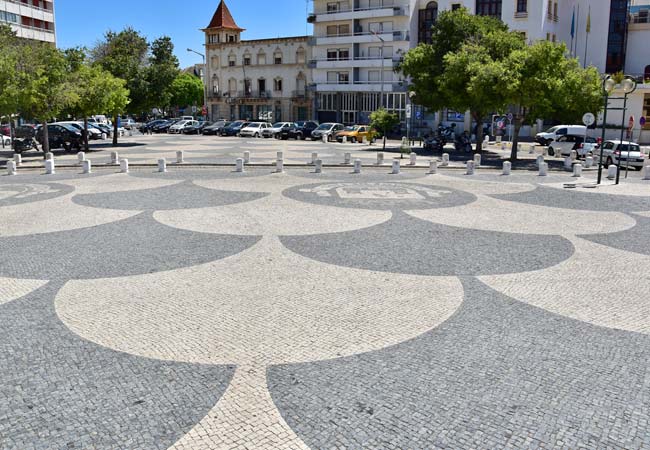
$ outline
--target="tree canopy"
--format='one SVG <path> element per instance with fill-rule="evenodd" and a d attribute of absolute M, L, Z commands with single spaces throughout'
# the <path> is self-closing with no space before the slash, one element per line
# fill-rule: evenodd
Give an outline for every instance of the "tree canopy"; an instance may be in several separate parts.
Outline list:
<path fill-rule="evenodd" d="M 179 107 L 183 107 L 201 104 L 203 103 L 204 89 L 203 82 L 194 75 L 186 73 L 182 73 L 176 77 L 171 84 L 171 105 Z"/>

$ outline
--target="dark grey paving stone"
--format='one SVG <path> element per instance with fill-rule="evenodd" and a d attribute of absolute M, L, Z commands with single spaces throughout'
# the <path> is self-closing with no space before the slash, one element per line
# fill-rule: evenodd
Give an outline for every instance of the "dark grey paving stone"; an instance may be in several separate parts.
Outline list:
<path fill-rule="evenodd" d="M 650 255 L 650 218 L 638 215 L 634 215 L 634 219 L 638 222 L 633 228 L 615 233 L 601 234 L 579 235 L 580 237 L 593 242 L 614 248 L 646 255 Z M 619 267 L 615 269 L 627 271 L 639 269 L 644 270 L 649 268 L 630 268 Z"/>
<path fill-rule="evenodd" d="M 52 199 L 66 195 L 74 191 L 73 187 L 61 184 L 53 183 L 29 183 L 22 180 L 19 181 L 14 178 L 15 183 L 4 183 L 0 184 L 0 207 L 16 205 Z"/>
<path fill-rule="evenodd" d="M 452 227 L 426 221 L 398 212 L 387 222 L 367 228 L 348 232 L 303 236 L 287 236 L 279 238 L 287 248 L 301 255 L 315 260 L 337 265 L 384 272 L 439 276 L 481 275 L 511 273 L 538 270 L 555 265 L 569 258 L 575 252 L 571 242 L 559 236 L 549 236 L 495 232 Z"/>
<path fill-rule="evenodd" d="M 132 168 L 129 174 L 131 176 L 142 178 L 171 179 L 180 180 L 223 179 L 256 177 L 268 175 L 273 172 L 274 168 L 262 169 L 249 169 L 242 173 L 235 172 L 234 161 L 232 167 L 214 167 L 197 169 L 193 168 L 177 167 L 168 164 L 168 172 L 164 173 L 157 172 L 157 170 L 148 168 Z"/>
<path fill-rule="evenodd" d="M 166 449 L 196 425 L 218 401 L 225 391 L 234 373 L 235 366 L 217 366 L 159 361 L 134 356 L 104 348 L 84 340 L 70 332 L 57 318 L 53 300 L 61 284 L 54 282 L 20 299 L 0 306 L 0 327 L 2 334 L 0 345 L 0 448 L 5 449 Z"/>
<path fill-rule="evenodd" d="M 574 182 L 570 172 L 549 172 L 549 176 L 540 177 L 536 171 L 528 171 L 517 169 L 513 169 L 511 175 L 507 176 L 502 175 L 501 168 L 490 168 L 493 169 L 487 172 L 480 168 L 471 176 L 466 175 L 463 170 L 452 171 L 452 170 L 441 172 L 445 175 L 461 179 L 484 181 L 490 182 L 543 184 L 565 182 Z"/>
<path fill-rule="evenodd" d="M 465 205 L 476 201 L 476 197 L 472 194 L 451 188 L 423 185 L 413 183 L 387 182 L 385 176 L 383 181 L 371 181 L 367 180 L 343 181 L 292 187 L 283 192 L 284 196 L 303 202 L 331 206 L 360 209 L 385 210 L 408 210 L 442 208 Z"/>
<path fill-rule="evenodd" d="M 151 213 L 143 213 L 134 217 L 100 226 L 67 231 L 24 236 L 0 238 L 0 254 L 5 255 L 0 261 L 0 275 L 10 277 L 54 280 L 106 278 L 142 274 L 193 266 L 224 258 L 238 253 L 257 243 L 260 238 L 252 236 L 237 236 L 197 233 L 166 226 L 154 220 Z"/>
<path fill-rule="evenodd" d="M 646 211 L 650 210 L 650 197 L 634 196 L 614 195 L 591 192 L 584 189 L 579 190 L 571 189 L 560 189 L 541 186 L 532 191 L 512 194 L 498 194 L 490 196 L 498 199 L 529 204 L 579 210 L 626 212 L 642 211 Z"/>
<path fill-rule="evenodd" d="M 171 210 L 213 207 L 245 202 L 255 200 L 268 195 L 264 193 L 224 191 L 209 189 L 198 186 L 188 181 L 180 184 L 156 188 L 130 191 L 77 195 L 72 198 L 72 202 L 85 206 L 122 210 Z"/>
<path fill-rule="evenodd" d="M 465 303 L 454 316 L 437 328 L 410 341 L 378 351 L 328 361 L 274 366 L 267 370 L 268 385 L 274 401 L 289 426 L 312 448 L 418 449 L 575 448 L 650 449 L 650 336 L 598 327 L 549 313 L 506 297 L 474 279 L 465 279 Z"/>
<path fill-rule="evenodd" d="M 353 174 L 353 165 L 342 165 L 341 163 L 340 167 L 324 167 L 321 174 L 314 174 L 314 168 L 310 167 L 302 169 L 287 169 L 288 173 L 294 176 L 308 178 L 312 178 L 317 175 L 318 179 L 337 181 L 354 182 L 396 182 L 410 180 L 415 180 L 426 176 L 427 172 L 426 168 L 404 170 L 399 174 L 391 174 L 391 166 L 373 167 L 362 167 L 362 174 Z"/>

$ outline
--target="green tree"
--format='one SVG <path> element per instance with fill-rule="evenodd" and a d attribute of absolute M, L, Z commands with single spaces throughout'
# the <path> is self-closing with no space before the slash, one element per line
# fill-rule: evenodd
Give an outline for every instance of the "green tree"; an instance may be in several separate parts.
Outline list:
<path fill-rule="evenodd" d="M 385 108 L 380 108 L 370 114 L 370 126 L 382 132 L 383 136 L 383 151 L 386 147 L 386 134 L 394 127 L 400 123 L 399 118 L 397 114 L 388 112 Z"/>
<path fill-rule="evenodd" d="M 173 93 L 173 88 L 172 84 L 178 76 L 180 71 L 178 59 L 174 54 L 174 45 L 169 37 L 164 36 L 153 41 L 151 45 L 151 56 L 149 59 L 149 65 L 146 69 L 146 77 L 150 91 L 149 96 L 149 103 L 146 109 L 156 106 L 160 109 L 163 110 L 170 106 Z"/>
<path fill-rule="evenodd" d="M 13 138 L 13 122 L 10 117 L 18 111 L 19 93 L 17 73 L 18 54 L 17 49 L 18 45 L 18 41 L 15 34 L 8 25 L 0 24 L 0 54 L 0 119 L 6 116 L 11 124 Z"/>
<path fill-rule="evenodd" d="M 477 151 L 481 151 L 483 136 L 481 120 L 491 112 L 505 108 L 506 98 L 501 89 L 499 80 L 492 84 L 484 83 L 489 77 L 484 76 L 486 68 L 494 69 L 493 62 L 503 60 L 514 50 L 526 46 L 520 34 L 509 31 L 506 25 L 496 19 L 471 14 L 464 8 L 454 11 L 446 11 L 441 14 L 432 29 L 432 45 L 422 44 L 407 53 L 401 66 L 402 72 L 409 77 L 419 103 L 433 110 L 451 108 L 460 111 L 470 110 L 472 117 L 477 124 Z"/>
<path fill-rule="evenodd" d="M 568 58 L 565 44 L 557 44 L 545 41 L 541 41 L 512 52 L 502 65 L 503 77 L 506 81 L 503 84 L 504 93 L 515 111 L 513 141 L 511 160 L 516 161 L 520 129 L 525 124 L 529 124 L 539 117 L 560 119 L 569 123 L 578 121 L 585 112 L 596 113 L 600 111 L 602 102 L 601 82 L 598 70 L 592 67 L 583 69 L 575 58 Z"/>
<path fill-rule="evenodd" d="M 171 84 L 171 105 L 178 107 L 184 107 L 202 103 L 203 99 L 203 82 L 193 74 L 182 73 L 176 77 Z"/>
<path fill-rule="evenodd" d="M 125 87 L 126 81 L 117 78 L 97 65 L 93 66 L 82 63 L 71 76 L 69 81 L 72 98 L 70 104 L 70 110 L 77 116 L 83 117 L 84 125 L 84 145 L 87 152 L 88 148 L 88 117 L 94 114 L 105 113 L 118 114 L 124 111 L 128 103 L 128 91 Z"/>
<path fill-rule="evenodd" d="M 90 52 L 91 60 L 96 63 L 116 77 L 126 81 L 126 86 L 129 91 L 131 100 L 130 105 L 130 111 L 141 112 L 149 108 L 149 85 L 146 75 L 146 70 L 149 45 L 145 37 L 135 30 L 129 27 L 119 32 L 108 31 L 105 35 L 104 40 L 98 43 Z M 117 126 L 118 122 L 118 116 L 114 111 L 113 116 L 114 129 L 113 138 L 113 145 L 117 146 L 118 138 Z"/>

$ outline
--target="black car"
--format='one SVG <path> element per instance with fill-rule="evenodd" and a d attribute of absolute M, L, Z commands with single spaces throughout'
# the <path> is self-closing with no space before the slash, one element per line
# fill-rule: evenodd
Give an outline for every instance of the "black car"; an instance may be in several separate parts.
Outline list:
<path fill-rule="evenodd" d="M 62 148 L 66 151 L 70 151 L 74 149 L 80 150 L 83 143 L 82 133 L 70 125 L 60 124 L 48 124 L 48 140 L 50 149 Z M 43 128 L 41 127 L 36 134 L 37 141 L 42 145 L 44 141 Z"/>
<path fill-rule="evenodd" d="M 237 136 L 241 130 L 243 128 L 248 125 L 249 122 L 241 121 L 234 121 L 229 125 L 221 130 L 221 136 Z"/>
<path fill-rule="evenodd" d="M 205 121 L 204 122 L 200 122 L 197 124 L 183 128 L 182 131 L 183 134 L 194 135 L 199 135 L 201 134 L 203 129 L 213 123 Z"/>
<path fill-rule="evenodd" d="M 180 122 L 180 119 L 175 119 L 173 120 L 167 120 L 167 121 L 152 128 L 153 133 L 167 133 L 170 127 L 179 122 Z"/>
<path fill-rule="evenodd" d="M 147 123 L 140 126 L 139 131 L 145 134 L 150 132 L 153 131 L 153 128 L 166 122 L 168 122 L 166 120 L 162 119 L 157 119 L 147 122 Z"/>
<path fill-rule="evenodd" d="M 231 124 L 231 122 L 225 121 L 218 121 L 202 129 L 202 134 L 205 135 L 220 135 L 224 127 L 225 127 Z"/>
<path fill-rule="evenodd" d="M 295 127 L 291 127 L 286 138 L 281 134 L 281 138 L 284 139 L 292 138 L 297 139 L 304 140 L 308 137 L 311 137 L 311 133 L 320 125 L 314 121 L 299 121 L 295 123 Z"/>

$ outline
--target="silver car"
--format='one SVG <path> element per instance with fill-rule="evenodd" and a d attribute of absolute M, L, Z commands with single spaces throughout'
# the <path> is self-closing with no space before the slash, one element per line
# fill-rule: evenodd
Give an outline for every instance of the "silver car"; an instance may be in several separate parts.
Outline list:
<path fill-rule="evenodd" d="M 642 169 L 646 156 L 642 151 L 639 144 L 627 141 L 613 140 L 607 140 L 602 145 L 602 161 L 606 167 L 612 164 L 619 165 L 622 167 L 626 167 Z M 601 154 L 600 150 L 594 152 L 594 156 L 597 161 Z"/>

